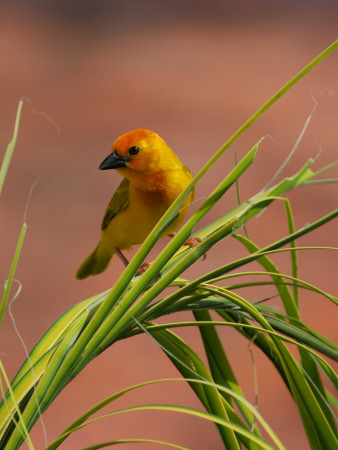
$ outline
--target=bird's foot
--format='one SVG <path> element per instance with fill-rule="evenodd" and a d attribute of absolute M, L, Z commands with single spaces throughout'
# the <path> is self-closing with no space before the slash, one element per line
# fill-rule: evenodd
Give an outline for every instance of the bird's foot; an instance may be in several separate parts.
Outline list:
<path fill-rule="evenodd" d="M 202 239 L 198 237 L 190 237 L 192 238 L 188 238 L 183 245 L 186 245 L 194 248 L 195 247 L 201 242 L 202 242 Z M 173 238 L 176 234 L 176 232 L 173 232 L 168 235 L 168 236 Z"/>
<path fill-rule="evenodd" d="M 193 248 L 200 244 L 202 241 L 202 239 L 198 237 L 191 237 L 193 238 L 188 238 L 184 244 L 185 245 L 189 246 Z M 206 253 L 204 253 L 202 257 L 203 262 L 206 258 Z"/>
<path fill-rule="evenodd" d="M 136 275 L 140 275 L 142 274 L 149 268 L 150 264 L 151 263 L 145 262 L 143 262 L 138 269 L 135 274 Z"/>
<path fill-rule="evenodd" d="M 193 248 L 195 247 L 202 242 L 202 239 L 198 237 L 191 237 L 186 240 L 184 244 L 185 245 L 189 246 Z"/>
<path fill-rule="evenodd" d="M 191 237 L 186 240 L 184 244 L 185 245 L 189 246 L 193 248 L 195 247 L 202 242 L 202 239 L 198 237 Z M 176 234 L 176 232 L 174 232 L 167 235 L 170 237 L 174 237 Z M 202 260 L 205 260 L 206 258 L 206 254 L 204 254 L 202 258 Z"/>

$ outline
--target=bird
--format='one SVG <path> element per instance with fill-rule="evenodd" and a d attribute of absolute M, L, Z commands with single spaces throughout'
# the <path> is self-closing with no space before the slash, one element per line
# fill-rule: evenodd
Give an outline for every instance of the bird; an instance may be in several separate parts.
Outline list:
<path fill-rule="evenodd" d="M 152 131 L 139 128 L 121 135 L 114 143 L 111 152 L 102 162 L 99 167 L 100 171 L 113 169 L 121 175 L 123 179 L 108 205 L 101 224 L 101 235 L 99 243 L 94 250 L 81 265 L 75 274 L 78 279 L 84 279 L 91 275 L 97 275 L 106 270 L 114 254 L 118 255 L 126 266 L 129 260 L 123 255 L 122 250 L 128 250 L 134 245 L 142 243 L 165 212 L 190 182 L 192 178 L 190 170 L 182 164 L 178 157 L 158 134 Z M 193 188 L 180 207 L 178 217 L 170 224 L 161 237 L 174 234 L 175 230 L 181 225 L 195 196 L 195 192 Z M 194 247 L 198 242 L 194 240 L 186 244 Z M 150 264 L 144 262 L 145 268 Z"/>

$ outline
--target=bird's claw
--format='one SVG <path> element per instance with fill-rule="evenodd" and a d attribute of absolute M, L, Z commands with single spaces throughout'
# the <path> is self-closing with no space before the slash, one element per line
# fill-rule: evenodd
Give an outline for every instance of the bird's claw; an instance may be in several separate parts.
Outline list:
<path fill-rule="evenodd" d="M 151 263 L 145 262 L 143 262 L 138 269 L 135 274 L 136 275 L 140 275 L 142 274 L 149 268 L 150 264 Z"/>
<path fill-rule="evenodd" d="M 186 240 L 184 244 L 185 245 L 189 246 L 193 248 L 195 247 L 202 242 L 202 239 L 198 237 L 191 237 Z"/>
<path fill-rule="evenodd" d="M 188 238 L 183 245 L 185 245 L 189 246 L 193 248 L 197 246 L 198 244 L 202 242 L 202 239 L 198 237 L 190 237 L 192 238 Z M 173 232 L 168 235 L 168 236 L 173 238 L 176 234 L 176 232 Z"/>
<path fill-rule="evenodd" d="M 200 244 L 202 241 L 202 239 L 198 237 L 191 237 L 193 238 L 188 238 L 184 244 L 185 245 L 189 246 L 193 248 Z M 202 257 L 202 260 L 205 260 L 206 258 L 206 253 L 204 253 Z"/>

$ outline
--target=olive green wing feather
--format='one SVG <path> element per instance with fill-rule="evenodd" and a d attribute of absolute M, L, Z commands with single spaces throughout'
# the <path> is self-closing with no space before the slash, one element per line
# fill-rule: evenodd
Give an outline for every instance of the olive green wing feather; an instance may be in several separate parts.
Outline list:
<path fill-rule="evenodd" d="M 119 214 L 122 210 L 126 208 L 129 202 L 129 189 L 130 183 L 128 179 L 124 178 L 123 180 L 114 194 L 108 206 L 101 224 L 101 229 L 102 231 L 106 229 L 113 218 Z"/>

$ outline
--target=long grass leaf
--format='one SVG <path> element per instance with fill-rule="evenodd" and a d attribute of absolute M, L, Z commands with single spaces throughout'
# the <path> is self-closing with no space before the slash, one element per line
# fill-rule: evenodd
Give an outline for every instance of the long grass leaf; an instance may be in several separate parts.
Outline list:
<path fill-rule="evenodd" d="M 18 105 L 15 123 L 14 128 L 13 136 L 7 147 L 2 163 L 0 169 L 0 196 L 2 191 L 2 190 L 8 170 L 11 160 L 15 148 L 18 132 L 23 102 L 24 101 L 20 100 Z"/>
<path fill-rule="evenodd" d="M 14 278 L 17 265 L 25 236 L 27 228 L 27 224 L 23 224 L 19 237 L 16 247 L 9 274 L 8 278 L 5 284 L 5 288 L 0 306 L 0 329 L 1 327 L 2 321 L 9 297 Z"/>
<path fill-rule="evenodd" d="M 22 438 L 27 442 L 28 447 L 32 450 L 34 450 L 34 446 L 28 431 L 24 420 L 23 420 L 19 405 L 17 403 L 8 378 L 5 369 L 1 360 L 0 361 L 0 378 L 3 377 L 4 378 L 8 388 L 9 395 L 13 400 L 14 404 L 14 408 L 13 413 L 11 409 L 12 408 L 8 408 L 10 415 L 15 423 L 16 423 L 18 432 Z M 2 382 L 0 382 L 0 385 L 3 398 L 5 398 Z M 6 404 L 6 400 L 5 401 Z"/>
<path fill-rule="evenodd" d="M 210 315 L 208 311 L 195 310 L 193 312 L 197 322 L 204 321 L 210 321 L 210 327 L 200 327 L 200 331 L 213 378 L 217 384 L 223 385 L 228 387 L 241 396 L 244 397 L 242 390 L 239 385 L 224 350 Z M 259 436 L 261 436 L 258 428 L 255 423 L 255 420 L 249 409 L 248 410 L 242 402 L 236 402 L 238 407 L 252 430 Z M 229 396 L 226 400 L 230 401 Z"/>

